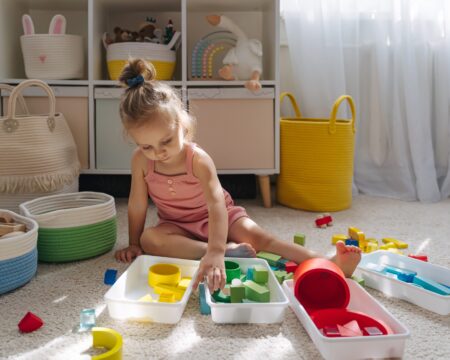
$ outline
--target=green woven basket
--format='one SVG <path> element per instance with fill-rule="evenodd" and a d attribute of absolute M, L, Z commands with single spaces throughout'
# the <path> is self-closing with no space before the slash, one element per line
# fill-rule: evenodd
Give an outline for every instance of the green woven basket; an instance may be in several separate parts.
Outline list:
<path fill-rule="evenodd" d="M 38 233 L 38 257 L 39 261 L 48 262 L 66 262 L 85 259 L 99 255 L 111 250 L 115 244 L 117 233 L 117 223 L 116 216 L 112 218 L 98 223 L 76 227 L 64 228 L 39 228 Z"/>

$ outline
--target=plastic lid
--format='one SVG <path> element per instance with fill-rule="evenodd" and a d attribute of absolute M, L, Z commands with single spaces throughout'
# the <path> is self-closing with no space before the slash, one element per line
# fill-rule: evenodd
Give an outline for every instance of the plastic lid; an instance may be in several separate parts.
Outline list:
<path fill-rule="evenodd" d="M 319 258 L 315 258 L 302 262 L 297 269 L 294 276 L 294 293 L 296 298 L 303 306 L 308 313 L 319 309 L 338 308 L 347 308 L 350 298 L 350 291 L 344 275 L 340 268 L 335 264 L 327 259 Z"/>

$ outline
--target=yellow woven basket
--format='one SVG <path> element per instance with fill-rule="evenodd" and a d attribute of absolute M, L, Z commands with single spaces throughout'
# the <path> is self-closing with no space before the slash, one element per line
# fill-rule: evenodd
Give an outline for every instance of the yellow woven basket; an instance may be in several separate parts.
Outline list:
<path fill-rule="evenodd" d="M 292 93 L 282 93 L 280 97 L 280 104 L 285 97 L 289 98 L 295 112 L 295 118 L 287 118 L 283 117 L 280 119 L 281 163 L 277 186 L 277 198 L 278 202 L 289 207 L 312 211 L 337 211 L 351 207 L 353 168 L 355 121 L 355 110 L 353 99 L 347 95 L 339 97 L 334 104 L 329 118 L 303 118 Z M 348 101 L 352 115 L 352 119 L 335 119 L 340 105 L 344 100 Z"/>

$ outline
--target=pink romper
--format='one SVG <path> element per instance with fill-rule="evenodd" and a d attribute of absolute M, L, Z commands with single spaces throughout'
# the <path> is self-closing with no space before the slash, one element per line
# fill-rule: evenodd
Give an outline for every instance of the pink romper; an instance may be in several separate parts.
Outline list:
<path fill-rule="evenodd" d="M 145 178 L 147 185 L 149 195 L 157 208 L 159 219 L 158 225 L 164 223 L 169 223 L 174 224 L 193 235 L 200 240 L 204 241 L 208 241 L 208 209 L 202 187 L 198 178 L 193 175 L 193 158 L 196 151 L 196 144 L 193 143 L 186 146 L 186 173 L 177 175 L 166 175 L 155 172 L 153 160 L 148 160 L 148 172 Z M 238 206 L 234 206 L 234 202 L 228 192 L 223 189 L 228 216 L 228 225 L 230 226 L 239 218 L 248 216 L 244 208 Z"/>

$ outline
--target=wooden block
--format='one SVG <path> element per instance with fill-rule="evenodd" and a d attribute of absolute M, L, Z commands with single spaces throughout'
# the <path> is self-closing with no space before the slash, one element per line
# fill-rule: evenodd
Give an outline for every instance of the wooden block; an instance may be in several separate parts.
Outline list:
<path fill-rule="evenodd" d="M 254 271 L 253 267 L 249 267 L 247 270 L 246 276 L 246 280 L 253 280 L 253 271 Z"/>
<path fill-rule="evenodd" d="M 181 278 L 180 282 L 179 282 L 177 287 L 181 289 L 186 290 L 188 287 L 192 279 L 193 278 L 188 277 L 184 277 L 182 278 Z"/>
<path fill-rule="evenodd" d="M 385 244 L 393 243 L 394 244 L 396 248 L 401 249 L 409 248 L 407 243 L 397 239 L 393 238 L 383 238 L 382 241 Z"/>
<path fill-rule="evenodd" d="M 270 302 L 270 293 L 269 289 L 265 286 L 258 284 L 253 281 L 249 280 L 248 280 L 244 283 L 245 287 L 245 290 L 246 298 L 253 301 L 260 302 Z"/>
<path fill-rule="evenodd" d="M 281 285 L 285 279 L 286 275 L 287 277 L 287 273 L 286 271 L 278 270 L 279 271 L 274 271 L 274 274 L 277 279 L 277 280 Z"/>
<path fill-rule="evenodd" d="M 440 284 L 433 280 L 426 278 L 418 276 L 415 276 L 413 283 L 421 286 L 425 289 L 441 295 L 446 295 L 446 296 L 450 295 L 450 289 L 447 287 Z"/>
<path fill-rule="evenodd" d="M 345 245 L 350 246 L 354 246 L 359 247 L 359 241 L 357 240 L 352 239 L 348 239 L 346 240 L 345 241 Z"/>
<path fill-rule="evenodd" d="M 331 241 L 332 245 L 337 245 L 335 244 L 339 241 L 341 241 L 346 242 L 344 241 L 348 239 L 348 236 L 343 234 L 335 234 L 334 236 L 333 234 Z"/>
<path fill-rule="evenodd" d="M 294 262 L 290 261 L 291 262 L 286 263 L 285 271 L 288 273 L 294 273 L 296 270 L 298 266 L 299 265 Z"/>
<path fill-rule="evenodd" d="M 272 266 L 277 266 L 277 262 L 282 258 L 280 257 L 282 256 L 271 253 L 259 251 L 256 255 L 257 257 L 265 260 Z"/>
<path fill-rule="evenodd" d="M 361 242 L 365 242 L 365 234 L 359 229 L 355 227 L 349 227 L 348 232 L 349 235 L 351 239 L 358 240 L 361 244 Z"/>
<path fill-rule="evenodd" d="M 253 281 L 260 284 L 265 284 L 268 282 L 268 278 L 269 276 L 267 268 L 261 265 L 256 265 L 254 266 L 253 277 Z"/>
<path fill-rule="evenodd" d="M 381 250 L 387 250 L 391 248 L 396 248 L 396 245 L 395 244 L 391 242 L 392 243 L 387 243 L 384 245 L 382 245 L 378 248 Z"/>
<path fill-rule="evenodd" d="M 301 233 L 298 233 L 294 235 L 294 243 L 299 244 L 297 245 L 305 246 L 305 235 Z"/>
<path fill-rule="evenodd" d="M 155 292 L 158 294 L 167 293 L 173 293 L 175 297 L 177 300 L 181 300 L 184 294 L 185 290 L 174 286 L 163 284 L 158 284 L 153 287 Z"/>
<path fill-rule="evenodd" d="M 378 245 L 372 242 L 369 242 L 365 244 L 363 248 L 362 248 L 364 253 L 369 253 L 378 250 Z"/>
<path fill-rule="evenodd" d="M 350 278 L 355 281 L 360 285 L 363 286 L 365 285 L 365 283 L 364 279 L 358 277 L 354 275 Z"/>
<path fill-rule="evenodd" d="M 231 285 L 230 290 L 230 295 L 231 303 L 241 303 L 242 301 L 245 297 L 245 287 L 242 283 L 242 285 Z"/>
<path fill-rule="evenodd" d="M 407 256 L 418 260 L 420 260 L 426 262 L 428 262 L 428 256 L 423 254 L 410 254 Z"/>
<path fill-rule="evenodd" d="M 200 283 L 199 286 L 199 299 L 200 311 L 202 315 L 210 315 L 211 313 L 211 309 L 207 302 L 206 303 L 205 287 L 204 283 Z"/>
<path fill-rule="evenodd" d="M 176 302 L 176 297 L 174 293 L 166 292 L 164 292 L 160 294 L 158 301 L 161 302 L 171 303 Z"/>
<path fill-rule="evenodd" d="M 285 268 L 286 263 L 290 261 L 289 260 L 282 258 L 277 262 L 277 263 L 279 270 L 284 270 Z"/>

